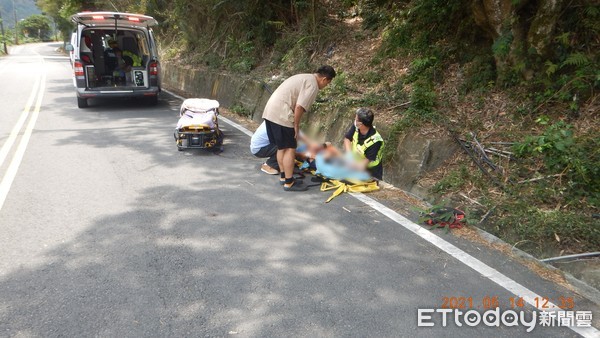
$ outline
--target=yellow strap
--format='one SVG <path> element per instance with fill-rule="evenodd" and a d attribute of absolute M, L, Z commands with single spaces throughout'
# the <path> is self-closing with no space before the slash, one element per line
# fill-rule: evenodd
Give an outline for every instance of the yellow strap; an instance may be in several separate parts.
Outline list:
<path fill-rule="evenodd" d="M 348 187 L 348 191 L 351 192 L 368 192 L 375 191 L 379 190 L 379 185 L 378 187 L 377 182 L 373 181 L 374 182 L 368 182 L 366 183 L 349 185 Z"/>
<path fill-rule="evenodd" d="M 322 182 L 321 187 L 321 191 L 326 191 L 334 189 L 337 189 L 342 183 L 336 180 L 329 180 L 331 181 L 326 181 Z"/>
<path fill-rule="evenodd" d="M 337 180 L 331 180 L 329 181 L 322 182 L 321 187 L 321 191 L 327 191 L 331 190 L 336 189 L 331 196 L 327 199 L 325 203 L 327 203 L 344 192 L 368 192 L 380 190 L 378 185 L 376 181 L 355 183 L 351 184 L 347 184 Z"/>
<path fill-rule="evenodd" d="M 347 185 L 343 183 L 341 183 L 341 184 L 338 188 L 325 202 L 326 203 L 330 202 L 331 200 L 344 192 L 348 191 L 347 190 Z"/>

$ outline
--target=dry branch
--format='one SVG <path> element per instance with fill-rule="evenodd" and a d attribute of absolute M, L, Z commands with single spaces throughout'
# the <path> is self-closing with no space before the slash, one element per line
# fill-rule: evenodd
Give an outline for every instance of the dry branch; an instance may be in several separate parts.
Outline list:
<path fill-rule="evenodd" d="M 483 223 L 489 216 L 493 211 L 495 208 L 495 206 L 493 207 L 486 212 L 481 219 L 478 224 L 479 225 L 483 224 Z"/>
<path fill-rule="evenodd" d="M 564 174 L 560 173 L 562 174 L 558 174 L 552 175 L 536 178 L 524 180 L 523 180 L 516 182 L 520 184 L 525 183 L 532 182 L 541 180 L 556 177 L 560 177 L 564 175 Z"/>
<path fill-rule="evenodd" d="M 460 193 L 458 194 L 467 200 L 474 204 L 476 204 L 482 207 L 484 207 L 484 205 L 483 205 L 475 200 L 474 200 L 470 198 L 464 194 L 462 193 Z"/>
<path fill-rule="evenodd" d="M 391 111 L 397 108 L 398 108 L 411 104 L 411 101 L 409 101 L 398 105 L 387 108 L 388 111 Z"/>

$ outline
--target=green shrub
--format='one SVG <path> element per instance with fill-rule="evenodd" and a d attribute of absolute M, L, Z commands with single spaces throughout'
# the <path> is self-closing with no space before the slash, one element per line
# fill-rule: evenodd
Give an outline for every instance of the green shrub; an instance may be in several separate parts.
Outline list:
<path fill-rule="evenodd" d="M 356 75 L 362 82 L 373 85 L 374 84 L 380 83 L 384 78 L 384 72 L 380 71 L 371 71 L 371 70 L 364 73 Z"/>
<path fill-rule="evenodd" d="M 239 73 L 248 73 L 252 70 L 253 66 L 253 60 L 249 58 L 245 58 L 241 60 L 232 64 L 231 66 L 231 70 L 232 70 Z"/>
<path fill-rule="evenodd" d="M 481 55 L 476 57 L 464 67 L 465 81 L 460 85 L 461 92 L 466 93 L 473 91 L 479 91 L 483 92 L 491 88 L 495 85 L 496 76 L 495 65 L 495 61 L 491 55 Z"/>
<path fill-rule="evenodd" d="M 541 135 L 527 136 L 523 142 L 515 144 L 514 149 L 516 155 L 522 158 L 526 157 L 539 158 L 544 162 L 544 175 L 564 175 L 566 179 L 563 187 L 564 193 L 574 197 L 588 197 L 591 204 L 597 204 L 600 193 L 600 139 L 595 135 L 583 135 L 575 137 L 572 126 L 562 121 L 559 121 L 547 127 Z M 537 120 L 543 124 L 547 124 L 547 118 L 543 117 Z"/>
<path fill-rule="evenodd" d="M 503 238 L 508 239 L 515 243 L 522 242 L 530 245 L 521 245 L 518 247 L 536 255 L 557 254 L 564 247 L 577 247 L 581 252 L 597 250 L 600 245 L 600 220 L 591 218 L 591 215 L 578 212 L 561 210 L 545 210 L 524 204 L 508 203 L 501 206 L 501 217 L 494 217 L 493 222 L 496 226 L 495 232 Z"/>
<path fill-rule="evenodd" d="M 407 112 L 418 120 L 425 122 L 437 122 L 439 117 L 435 109 L 436 101 L 436 95 L 433 89 L 433 85 L 429 81 L 419 80 L 413 84 L 413 87 L 410 98 L 411 104 Z"/>
<path fill-rule="evenodd" d="M 200 57 L 201 59 L 201 63 L 207 66 L 212 69 L 218 69 L 222 66 L 223 62 L 223 58 L 216 53 L 208 53 L 205 55 Z"/>
<path fill-rule="evenodd" d="M 459 1 L 427 0 L 421 0 L 404 4 L 399 4 L 395 6 L 380 6 L 380 10 L 389 13 L 390 18 L 383 39 L 381 54 L 391 58 L 401 53 L 415 52 L 420 55 L 435 55 L 430 51 L 438 49 L 442 45 L 448 44 L 458 46 L 464 43 L 463 37 L 456 32 L 459 25 L 459 32 L 467 32 L 466 28 L 473 32 L 473 27 L 469 2 Z M 465 38 L 476 38 L 468 33 Z M 452 50 L 459 51 L 460 47 Z M 470 24 L 465 25 L 466 21 Z"/>
<path fill-rule="evenodd" d="M 238 103 L 236 103 L 230 107 L 230 110 L 234 113 L 243 116 L 249 116 L 251 112 L 242 105 Z"/>
<path fill-rule="evenodd" d="M 470 180 L 470 176 L 466 166 L 462 165 L 458 170 L 451 171 L 434 185 L 431 189 L 432 192 L 438 194 L 442 194 L 462 188 Z"/>
<path fill-rule="evenodd" d="M 495 40 L 492 46 L 492 50 L 494 55 L 499 58 L 504 58 L 508 57 L 511 47 L 513 40 L 513 36 L 509 29 L 505 32 Z"/>
<path fill-rule="evenodd" d="M 432 81 L 434 80 L 435 71 L 439 69 L 441 65 L 437 57 L 433 56 L 428 56 L 424 57 L 418 58 L 413 59 L 410 65 L 409 74 L 407 80 L 411 82 L 420 79 L 426 79 Z"/>

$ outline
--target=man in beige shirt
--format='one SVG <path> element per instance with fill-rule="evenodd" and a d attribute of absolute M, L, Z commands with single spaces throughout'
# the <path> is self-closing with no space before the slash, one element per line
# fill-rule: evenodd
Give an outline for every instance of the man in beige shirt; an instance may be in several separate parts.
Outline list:
<path fill-rule="evenodd" d="M 331 66 L 322 66 L 314 74 L 297 74 L 285 80 L 273 93 L 267 103 L 262 116 L 265 121 L 267 132 L 270 142 L 277 145 L 277 160 L 281 173 L 280 181 L 285 191 L 303 191 L 307 189 L 300 181 L 295 181 L 293 177 L 294 161 L 300 122 L 303 113 L 308 110 L 314 102 L 319 91 L 328 85 L 337 74 Z"/>

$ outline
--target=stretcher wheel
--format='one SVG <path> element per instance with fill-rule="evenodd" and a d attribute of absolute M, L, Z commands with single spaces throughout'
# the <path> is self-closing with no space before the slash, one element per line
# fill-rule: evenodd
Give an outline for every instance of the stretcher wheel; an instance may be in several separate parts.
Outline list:
<path fill-rule="evenodd" d="M 219 146 L 215 146 L 212 151 L 215 155 L 217 155 L 223 152 L 224 151 L 224 147 L 221 145 Z"/>

